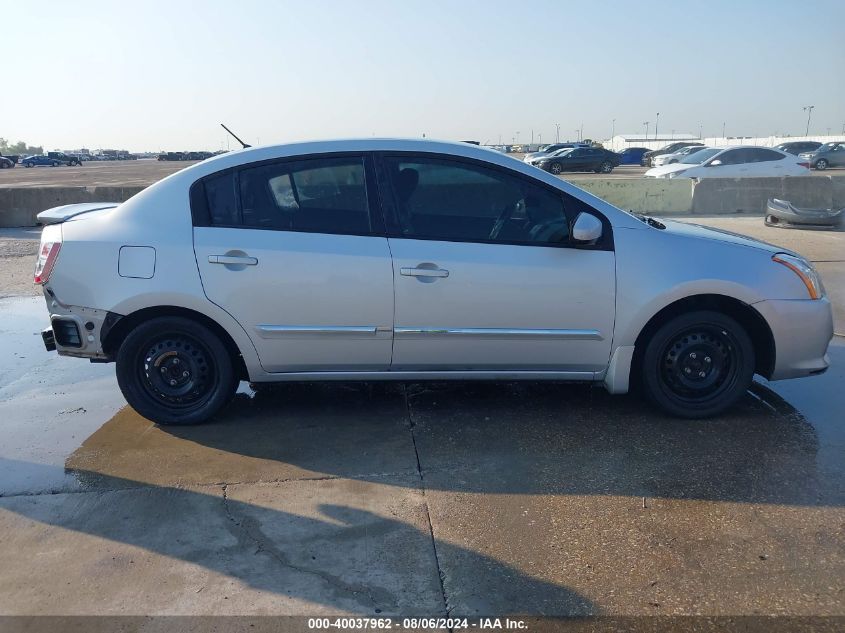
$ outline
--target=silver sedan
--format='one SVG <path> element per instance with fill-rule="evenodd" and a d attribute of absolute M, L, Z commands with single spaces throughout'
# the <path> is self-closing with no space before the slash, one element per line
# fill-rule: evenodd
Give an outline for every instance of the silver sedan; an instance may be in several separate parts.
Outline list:
<path fill-rule="evenodd" d="M 367 139 L 265 147 L 233 152 L 196 164 L 157 183 L 123 204 L 71 205 L 46 212 L 35 281 L 43 286 L 52 327 L 42 333 L 47 348 L 60 354 L 116 364 L 117 380 L 128 402 L 145 417 L 163 424 L 190 424 L 210 419 L 232 398 L 238 382 L 353 380 L 574 380 L 601 383 L 612 393 L 625 393 L 635 384 L 661 410 L 679 417 L 718 415 L 743 395 L 755 373 L 774 380 L 819 374 L 828 368 L 827 348 L 833 332 L 831 309 L 817 271 L 798 254 L 747 238 L 692 225 L 629 214 L 558 178 L 496 152 L 469 145 L 416 140 Z"/>

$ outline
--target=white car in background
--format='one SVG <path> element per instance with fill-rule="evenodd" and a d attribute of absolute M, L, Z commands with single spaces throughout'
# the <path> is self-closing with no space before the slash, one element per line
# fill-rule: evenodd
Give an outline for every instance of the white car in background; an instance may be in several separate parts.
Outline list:
<path fill-rule="evenodd" d="M 685 157 L 707 148 L 702 145 L 693 145 L 682 148 L 675 153 L 658 155 L 652 159 L 653 166 L 656 167 L 677 163 Z"/>
<path fill-rule="evenodd" d="M 659 178 L 721 178 L 798 176 L 809 175 L 809 165 L 806 160 L 776 149 L 752 146 L 739 146 L 726 148 L 708 148 L 690 155 L 676 163 L 648 170 L 644 176 Z"/>

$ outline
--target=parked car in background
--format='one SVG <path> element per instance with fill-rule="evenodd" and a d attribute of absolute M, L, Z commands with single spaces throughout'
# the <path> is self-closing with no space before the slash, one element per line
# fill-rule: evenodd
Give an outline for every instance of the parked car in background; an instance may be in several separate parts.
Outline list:
<path fill-rule="evenodd" d="M 628 147 L 618 153 L 620 157 L 620 165 L 641 165 L 643 155 L 649 151 L 647 148 L 641 147 Z"/>
<path fill-rule="evenodd" d="M 181 152 L 167 152 L 159 155 L 157 160 L 162 161 L 180 161 L 185 160 L 185 155 Z"/>
<path fill-rule="evenodd" d="M 808 162 L 813 169 L 824 170 L 830 167 L 845 167 L 845 142 L 830 142 L 822 145 L 814 151 L 800 154 L 800 158 Z"/>
<path fill-rule="evenodd" d="M 801 176 L 809 174 L 809 164 L 799 157 L 775 149 L 752 146 L 739 146 L 724 148 L 706 148 L 688 156 L 677 163 L 654 168 L 646 172 L 646 177 L 669 178 L 724 178 Z"/>
<path fill-rule="evenodd" d="M 68 166 L 81 166 L 81 161 L 78 156 L 70 155 L 63 152 L 54 151 L 46 153 L 48 158 L 54 160 L 59 161 L 59 163 Z"/>
<path fill-rule="evenodd" d="M 703 145 L 692 145 L 683 148 L 671 154 L 662 154 L 652 158 L 652 162 L 655 167 L 658 167 L 664 165 L 677 163 L 683 158 L 707 147 Z"/>
<path fill-rule="evenodd" d="M 534 163 L 536 159 L 551 155 L 564 149 L 569 149 L 577 147 L 586 147 L 586 144 L 575 142 L 566 142 L 562 143 L 557 143 L 549 145 L 541 149 L 540 151 L 527 154 L 524 156 L 523 161 L 530 164 Z"/>
<path fill-rule="evenodd" d="M 13 162 L 10 157 L 0 155 L 0 169 L 14 168 L 17 162 Z"/>
<path fill-rule="evenodd" d="M 672 154 L 685 147 L 695 145 L 702 145 L 704 143 L 687 141 L 681 141 L 672 143 L 657 150 L 650 151 L 644 154 L 643 159 L 643 166 L 654 166 L 653 159 L 657 156 L 665 154 Z"/>
<path fill-rule="evenodd" d="M 4 158 L 13 164 L 12 165 L 13 168 L 19 162 L 21 157 L 18 155 L 4 155 L 0 154 L 0 157 Z"/>
<path fill-rule="evenodd" d="M 39 166 L 47 166 L 56 167 L 67 163 L 65 163 L 57 158 L 52 158 L 45 154 L 40 155 L 35 155 L 26 157 L 21 160 L 21 165 L 28 168 Z"/>
<path fill-rule="evenodd" d="M 583 171 L 593 171 L 597 173 L 611 173 L 613 169 L 619 165 L 621 160 L 619 154 L 597 147 L 578 147 L 569 149 L 560 150 L 552 156 L 542 157 L 532 164 L 555 175 L 566 172 Z"/>
<path fill-rule="evenodd" d="M 755 372 L 771 380 L 815 375 L 828 369 L 827 349 L 834 332 L 831 306 L 813 264 L 793 252 L 748 238 L 689 224 L 629 214 L 556 177 L 502 155 L 467 144 L 411 140 L 365 139 L 306 143 L 241 150 L 181 170 L 124 203 L 70 205 L 46 211 L 34 279 L 43 289 L 51 325 L 42 335 L 46 348 L 62 355 L 115 363 L 118 384 L 130 405 L 148 419 L 163 424 L 192 424 L 210 419 L 231 400 L 241 379 L 255 383 L 332 380 L 574 380 L 602 383 L 612 393 L 626 393 L 635 382 L 652 402 L 673 416 L 697 418 L 719 414 L 745 395 Z"/>
<path fill-rule="evenodd" d="M 823 144 L 815 141 L 795 141 L 793 142 L 785 142 L 774 147 L 777 149 L 791 154 L 798 155 L 805 153 L 812 152 L 818 149 Z"/>

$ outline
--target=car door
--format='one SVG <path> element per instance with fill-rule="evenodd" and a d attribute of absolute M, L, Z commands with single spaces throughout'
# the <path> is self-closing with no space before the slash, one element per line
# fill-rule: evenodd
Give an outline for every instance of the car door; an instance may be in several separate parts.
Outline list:
<path fill-rule="evenodd" d="M 393 276 L 389 249 L 380 213 L 373 213 L 376 192 L 374 181 L 368 182 L 365 159 L 361 154 L 274 161 L 254 164 L 208 176 L 193 186 L 191 193 L 196 257 L 206 297 L 230 313 L 242 325 L 254 343 L 263 368 L 269 372 L 349 370 L 362 371 L 387 370 L 391 359 L 393 315 Z"/>
<path fill-rule="evenodd" d="M 383 187 L 395 281 L 395 316 L 392 370 L 545 371 L 570 372 L 584 378 L 607 367 L 615 313 L 615 267 L 609 223 L 600 243 L 578 247 L 569 241 L 569 222 L 581 211 L 598 215 L 592 207 L 552 187 L 501 167 L 447 156 L 416 154 L 383 155 L 379 183 Z"/>
<path fill-rule="evenodd" d="M 575 148 L 564 156 L 563 164 L 565 171 L 576 171 L 585 169 L 589 162 L 588 150 L 584 148 Z"/>
<path fill-rule="evenodd" d="M 845 166 L 845 145 L 839 144 L 833 147 L 829 153 L 829 162 L 830 166 L 835 167 L 841 167 Z"/>
<path fill-rule="evenodd" d="M 722 178 L 743 177 L 749 175 L 749 163 L 746 162 L 746 151 L 743 147 L 726 151 L 718 155 L 701 170 L 701 177 L 717 177 Z M 716 160 L 720 164 L 713 164 Z"/>

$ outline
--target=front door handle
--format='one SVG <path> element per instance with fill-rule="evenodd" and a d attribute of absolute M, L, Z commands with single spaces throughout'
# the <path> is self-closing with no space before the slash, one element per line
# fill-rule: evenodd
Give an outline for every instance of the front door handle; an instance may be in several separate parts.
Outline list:
<path fill-rule="evenodd" d="M 449 271 L 444 269 L 436 268 L 419 268 L 421 267 L 414 268 L 404 267 L 399 269 L 402 276 L 436 278 L 445 278 L 449 276 Z"/>
<path fill-rule="evenodd" d="M 208 262 L 212 264 L 235 265 L 239 265 L 254 266 L 258 264 L 258 260 L 254 257 L 244 256 L 220 255 L 208 255 Z"/>

